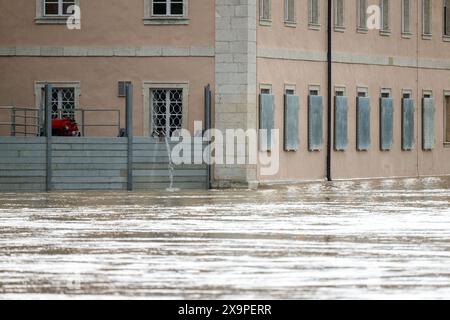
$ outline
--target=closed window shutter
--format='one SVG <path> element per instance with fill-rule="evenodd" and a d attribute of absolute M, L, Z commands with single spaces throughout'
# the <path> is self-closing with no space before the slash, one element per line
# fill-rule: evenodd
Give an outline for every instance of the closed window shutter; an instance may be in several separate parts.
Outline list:
<path fill-rule="evenodd" d="M 335 26 L 340 27 L 344 27 L 344 0 L 336 0 L 335 5 L 336 10 L 336 14 L 335 19 L 336 19 L 335 24 Z"/>
<path fill-rule="evenodd" d="M 382 30 L 387 31 L 390 29 L 389 22 L 389 0 L 382 0 Z"/>
<path fill-rule="evenodd" d="M 450 0 L 446 0 L 445 2 L 444 13 L 444 31 L 446 36 L 450 36 Z"/>
<path fill-rule="evenodd" d="M 431 6 L 431 0 L 423 0 L 423 33 L 426 35 L 431 35 L 431 15 L 432 11 Z"/>
<path fill-rule="evenodd" d="M 410 0 L 403 0 L 403 32 L 405 33 L 409 33 L 411 32 L 410 23 L 410 15 L 411 9 L 410 4 Z"/>
<path fill-rule="evenodd" d="M 359 27 L 361 28 L 365 28 L 367 27 L 366 23 L 366 19 L 367 1 L 365 0 L 359 0 Z"/>

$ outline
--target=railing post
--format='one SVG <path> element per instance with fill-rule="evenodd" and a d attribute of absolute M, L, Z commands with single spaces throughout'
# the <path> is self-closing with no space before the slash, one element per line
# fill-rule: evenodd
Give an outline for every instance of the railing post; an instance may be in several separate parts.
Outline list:
<path fill-rule="evenodd" d="M 52 85 L 46 83 L 45 88 L 45 103 L 44 107 L 45 117 L 45 124 L 46 146 L 46 190 L 51 192 L 52 188 Z"/>
<path fill-rule="evenodd" d="M 85 137 L 85 110 L 81 110 L 82 124 L 82 136 Z"/>
<path fill-rule="evenodd" d="M 126 86 L 126 132 L 128 140 L 128 164 L 127 183 L 127 187 L 128 191 L 133 191 L 133 86 L 131 83 L 127 83 Z"/>
<path fill-rule="evenodd" d="M 16 110 L 14 106 L 13 106 L 11 110 L 11 136 L 16 136 Z"/>
<path fill-rule="evenodd" d="M 210 84 L 208 84 L 205 88 L 204 92 L 205 112 L 205 132 L 211 129 L 211 91 Z M 207 163 L 207 188 L 211 190 L 212 169 L 211 163 Z M 210 143 L 211 138 L 209 135 L 207 138 L 209 143 Z M 211 162 L 211 159 L 209 159 L 209 162 Z"/>

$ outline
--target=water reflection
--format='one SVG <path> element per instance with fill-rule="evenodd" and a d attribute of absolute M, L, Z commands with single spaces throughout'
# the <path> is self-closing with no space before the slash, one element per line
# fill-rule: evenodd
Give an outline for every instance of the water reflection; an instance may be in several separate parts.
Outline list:
<path fill-rule="evenodd" d="M 209 298 L 237 299 L 251 298 L 450 298 L 450 179 L 427 178 L 380 181 L 346 182 L 267 188 L 256 191 L 226 191 L 159 193 L 106 193 L 0 194 L 0 298 L 186 298 L 190 299 Z"/>

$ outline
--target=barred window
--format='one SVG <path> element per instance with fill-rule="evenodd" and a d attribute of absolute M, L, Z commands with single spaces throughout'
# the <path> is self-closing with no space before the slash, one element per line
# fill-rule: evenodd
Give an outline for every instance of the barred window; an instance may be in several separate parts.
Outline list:
<path fill-rule="evenodd" d="M 319 24 L 319 0 L 309 0 L 309 25 L 312 26 L 318 26 Z"/>
<path fill-rule="evenodd" d="M 183 89 L 153 89 L 151 92 L 152 116 L 152 134 L 161 137 L 171 137 L 176 130 L 182 129 L 183 113 Z"/>
<path fill-rule="evenodd" d="M 260 20 L 266 21 L 270 21 L 271 19 L 271 0 L 260 0 Z"/>
<path fill-rule="evenodd" d="M 49 16 L 56 16 L 69 15 L 68 10 L 69 7 L 75 5 L 75 0 L 44 0 L 44 15 Z"/>
<path fill-rule="evenodd" d="M 358 29 L 365 30 L 367 30 L 367 10 L 368 6 L 367 4 L 367 0 L 357 0 L 358 6 Z"/>
<path fill-rule="evenodd" d="M 295 1 L 297 0 L 285 0 L 285 22 L 294 23 L 296 22 L 296 14 L 295 12 L 296 8 Z"/>
<path fill-rule="evenodd" d="M 184 5 L 183 0 L 153 0 L 152 7 L 152 15 L 155 16 L 183 16 L 184 14 Z"/>
<path fill-rule="evenodd" d="M 423 25 L 422 31 L 424 36 L 431 36 L 432 34 L 432 5 L 431 0 L 422 0 L 422 27 Z"/>
<path fill-rule="evenodd" d="M 381 31 L 388 32 L 390 31 L 390 5 L 389 0 L 381 0 L 381 13 L 382 11 L 381 17 L 382 21 L 381 26 Z"/>
<path fill-rule="evenodd" d="M 335 0 L 335 16 L 334 25 L 336 29 L 342 29 L 345 27 L 345 23 L 344 18 L 345 20 L 345 15 L 344 0 Z"/>
<path fill-rule="evenodd" d="M 68 118 L 75 121 L 75 88 L 71 87 L 66 87 L 62 88 L 54 87 L 52 90 L 52 117 L 54 118 L 61 119 Z"/>
<path fill-rule="evenodd" d="M 409 0 L 402 0 L 402 33 L 406 34 L 410 34 L 411 32 L 411 1 Z"/>

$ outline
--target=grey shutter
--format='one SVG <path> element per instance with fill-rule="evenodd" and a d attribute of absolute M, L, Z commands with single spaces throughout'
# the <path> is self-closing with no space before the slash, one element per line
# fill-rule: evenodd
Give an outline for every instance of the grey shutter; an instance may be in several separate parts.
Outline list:
<path fill-rule="evenodd" d="M 422 117 L 422 132 L 423 146 L 423 150 L 433 150 L 435 145 L 435 107 L 433 98 L 423 98 Z"/>
<path fill-rule="evenodd" d="M 320 151 L 323 146 L 323 100 L 321 96 L 313 96 L 309 95 L 308 118 L 308 142 L 310 151 Z"/>
<path fill-rule="evenodd" d="M 260 131 L 260 151 L 270 151 L 272 148 L 272 134 L 271 130 L 274 129 L 274 96 L 270 94 L 260 94 L 260 129 L 266 131 Z"/>
<path fill-rule="evenodd" d="M 299 151 L 299 108 L 300 106 L 299 97 L 294 95 L 285 95 L 285 117 L 284 121 L 285 125 L 284 132 L 284 145 L 285 151 Z"/>
<path fill-rule="evenodd" d="M 431 1 L 429 0 L 423 0 L 423 33 L 426 35 L 430 35 L 431 33 Z"/>
<path fill-rule="evenodd" d="M 369 150 L 371 142 L 371 135 L 370 114 L 371 110 L 370 105 L 370 98 L 364 97 L 358 97 L 357 100 L 357 149 L 360 151 L 365 151 Z"/>
<path fill-rule="evenodd" d="M 344 27 L 344 0 L 336 0 L 336 5 L 335 3 L 336 9 L 335 26 L 340 27 Z"/>
<path fill-rule="evenodd" d="M 403 30 L 401 30 L 405 33 L 409 33 L 411 32 L 410 23 L 410 17 L 411 11 L 410 0 L 403 0 Z"/>
<path fill-rule="evenodd" d="M 384 31 L 388 31 L 390 27 L 389 24 L 389 0 L 382 0 L 382 30 Z"/>
<path fill-rule="evenodd" d="M 380 147 L 382 151 L 387 151 L 392 149 L 393 139 L 393 98 L 381 98 L 380 101 Z"/>
<path fill-rule="evenodd" d="M 335 110 L 334 114 L 335 118 L 334 128 L 335 148 L 336 151 L 343 151 L 347 149 L 348 143 L 348 101 L 347 97 L 343 96 L 335 96 Z"/>
<path fill-rule="evenodd" d="M 405 151 L 410 151 L 414 149 L 415 143 L 415 108 L 413 99 L 403 99 L 402 112 L 402 149 Z"/>

